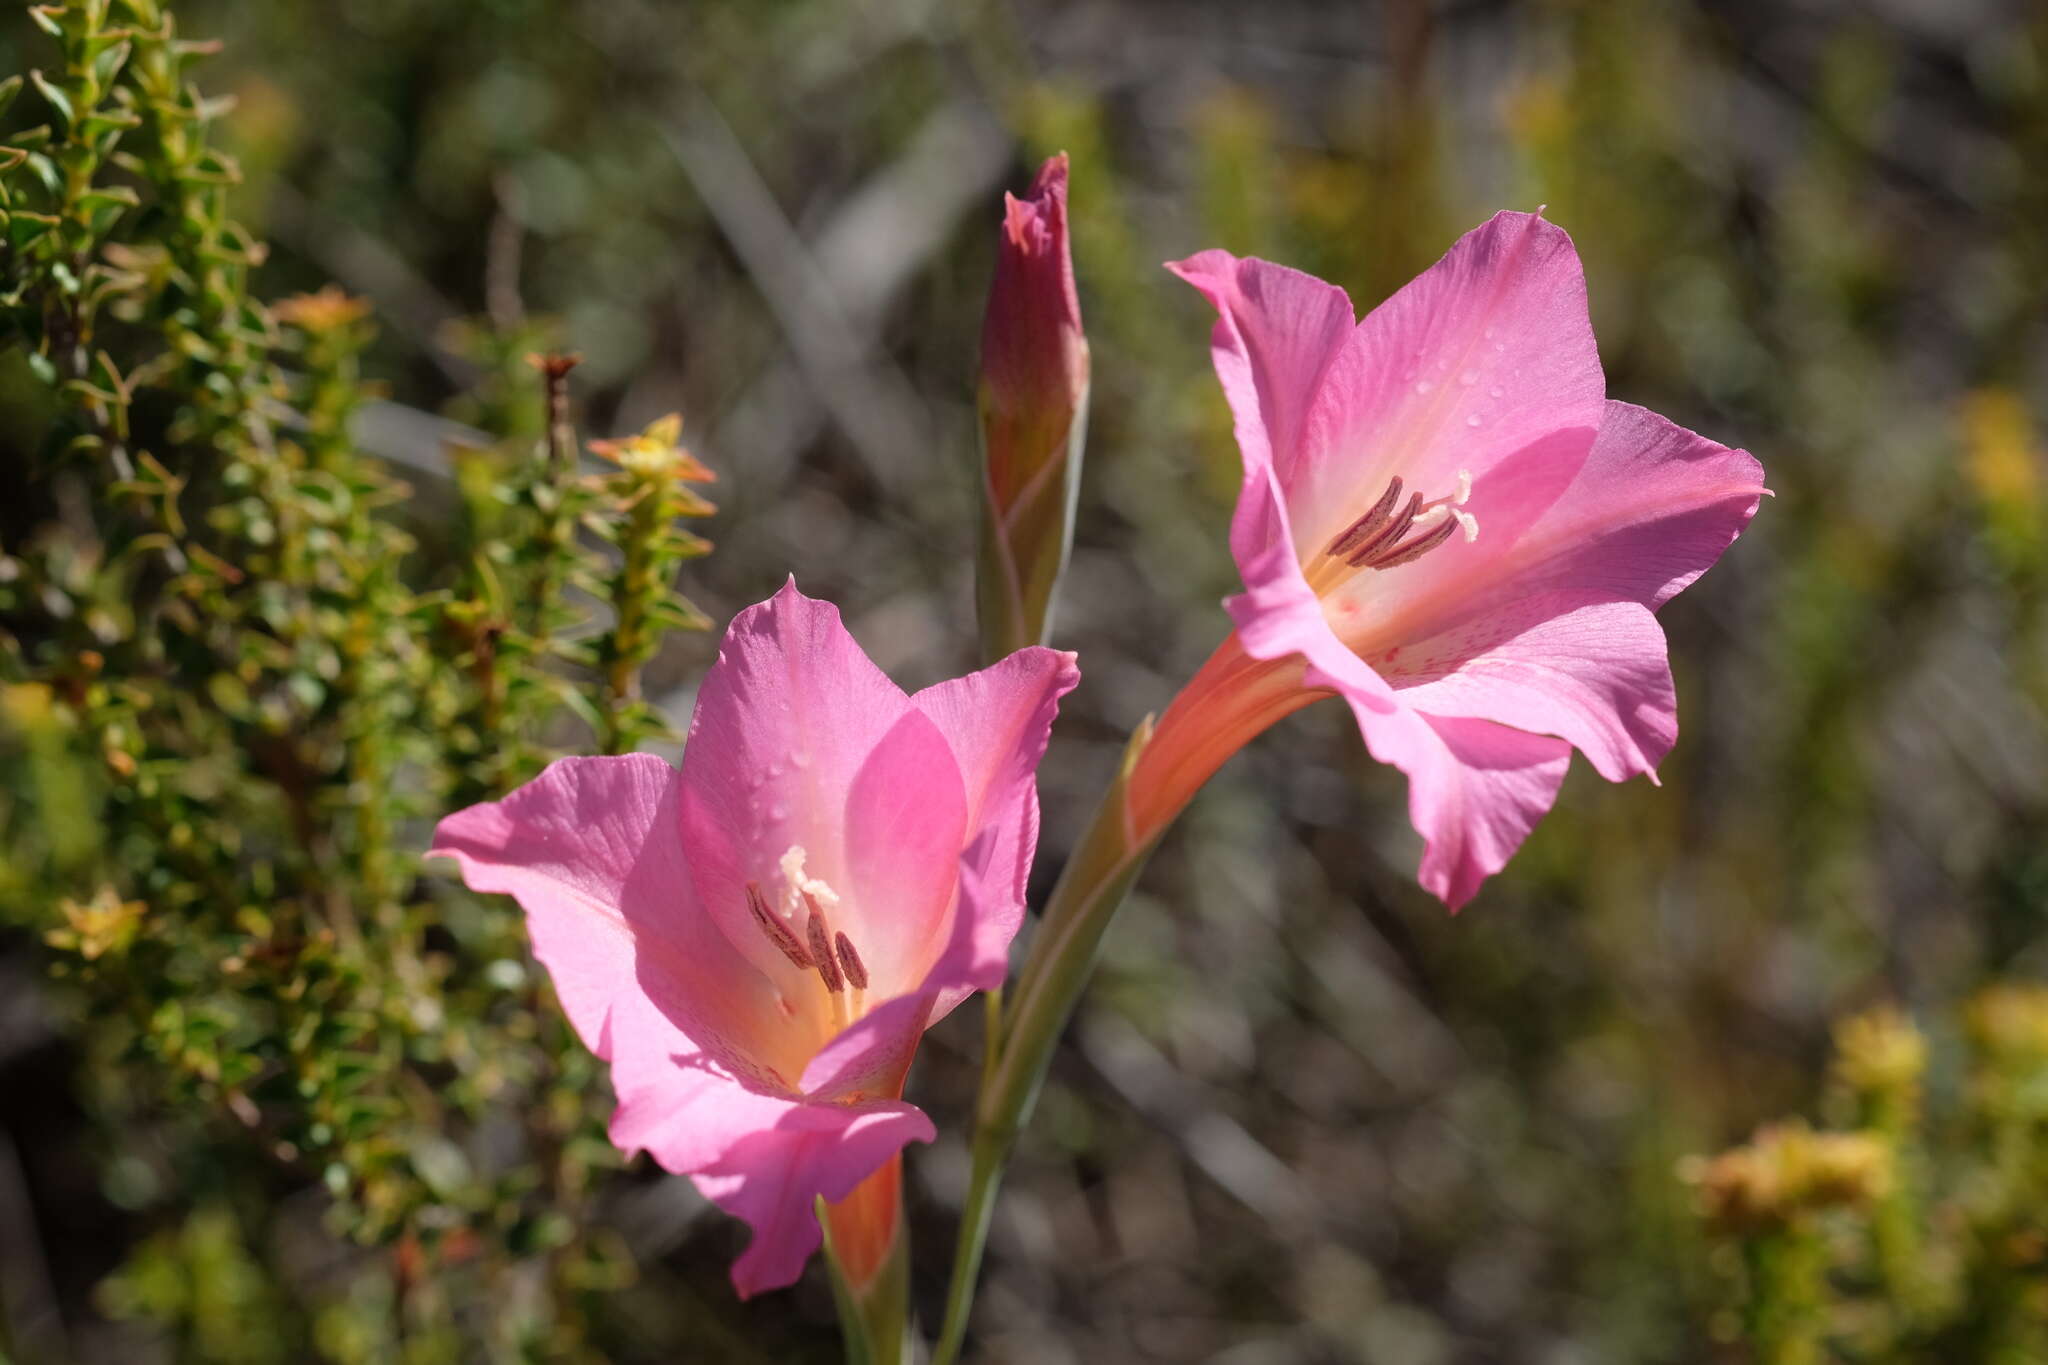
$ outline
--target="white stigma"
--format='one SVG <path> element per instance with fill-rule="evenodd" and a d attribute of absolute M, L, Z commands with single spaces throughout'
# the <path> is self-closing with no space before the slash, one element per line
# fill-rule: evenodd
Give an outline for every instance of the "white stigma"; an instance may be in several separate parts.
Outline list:
<path fill-rule="evenodd" d="M 1472 487 L 1472 477 L 1468 469 L 1457 470 L 1457 490 L 1455 494 L 1427 505 L 1412 521 L 1411 529 L 1426 528 L 1440 523 L 1447 518 L 1456 520 L 1466 544 L 1477 540 L 1480 527 L 1475 516 L 1461 509 L 1469 499 Z"/>
<path fill-rule="evenodd" d="M 805 872 L 806 851 L 800 844 L 788 849 L 778 861 L 784 879 L 783 906 L 785 916 L 802 924 L 807 912 L 802 899 L 807 894 L 828 912 L 837 909 L 840 903 L 837 893 L 823 880 L 810 877 Z"/>

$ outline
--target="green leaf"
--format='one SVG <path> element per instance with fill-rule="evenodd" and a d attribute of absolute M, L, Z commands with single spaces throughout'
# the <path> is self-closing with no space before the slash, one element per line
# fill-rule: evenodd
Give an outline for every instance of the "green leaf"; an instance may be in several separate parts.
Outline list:
<path fill-rule="evenodd" d="M 48 103 L 59 113 L 67 127 L 74 123 L 76 117 L 71 100 L 66 93 L 48 81 L 39 70 L 32 69 L 28 74 L 30 80 Z"/>
<path fill-rule="evenodd" d="M 9 243 L 17 249 L 24 248 L 46 233 L 58 226 L 59 220 L 52 216 L 21 210 L 14 210 L 9 214 L 6 229 Z"/>
<path fill-rule="evenodd" d="M 139 206 L 141 201 L 135 189 L 125 185 L 97 186 L 80 195 L 78 202 L 82 204 L 109 203 L 131 208 Z"/>
<path fill-rule="evenodd" d="M 101 87 L 110 86 L 116 74 L 124 63 L 132 50 L 132 42 L 124 37 L 105 49 L 94 59 L 94 73 Z"/>
<path fill-rule="evenodd" d="M 0 114 L 4 114 L 6 110 L 18 96 L 24 84 L 24 79 L 19 73 L 0 80 Z"/>

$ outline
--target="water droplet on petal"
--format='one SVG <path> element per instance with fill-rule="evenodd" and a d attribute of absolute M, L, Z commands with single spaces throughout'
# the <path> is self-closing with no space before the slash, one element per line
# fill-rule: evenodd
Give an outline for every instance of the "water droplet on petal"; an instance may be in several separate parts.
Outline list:
<path fill-rule="evenodd" d="M 769 813 L 770 820 L 778 823 L 786 820 L 789 814 L 788 807 L 784 804 L 778 802 L 770 808 Z"/>
<path fill-rule="evenodd" d="M 1471 427 L 1479 427 L 1482 423 L 1482 418 L 1476 413 L 1467 416 L 1466 421 L 1467 425 Z"/>
<path fill-rule="evenodd" d="M 1477 383 L 1478 376 L 1477 372 L 1472 370 L 1467 370 L 1461 374 L 1459 382 L 1463 387 L 1470 387 Z"/>
<path fill-rule="evenodd" d="M 1490 325 L 1484 328 L 1483 335 L 1484 339 L 1491 340 L 1495 337 L 1497 329 L 1494 326 Z"/>
<path fill-rule="evenodd" d="M 1415 385 L 1415 392 L 1419 395 L 1428 394 L 1434 387 L 1433 381 L 1428 380 L 1419 380 Z"/>
<path fill-rule="evenodd" d="M 1489 396 L 1496 399 L 1503 397 L 1504 391 L 1501 386 L 1496 385 L 1489 388 Z"/>

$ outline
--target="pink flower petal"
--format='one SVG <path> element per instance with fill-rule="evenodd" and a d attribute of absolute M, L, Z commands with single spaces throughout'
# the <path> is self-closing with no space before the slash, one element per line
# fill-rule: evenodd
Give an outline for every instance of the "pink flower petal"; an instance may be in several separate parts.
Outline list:
<path fill-rule="evenodd" d="M 759 881 L 772 901 L 781 895 L 780 859 L 794 846 L 805 849 L 807 874 L 843 891 L 847 885 L 846 793 L 882 738 L 910 709 L 909 699 L 870 660 L 844 628 L 836 606 L 803 596 L 791 581 L 772 598 L 736 616 L 700 689 L 682 767 L 682 839 L 689 848 L 691 882 L 707 910 L 743 954 L 792 998 L 815 1002 L 819 995 L 760 932 L 747 909 L 746 882 Z"/>
<path fill-rule="evenodd" d="M 1368 656 L 1388 645 L 1448 630 L 1470 616 L 1497 610 L 1519 597 L 1556 591 L 1560 605 L 1631 600 L 1654 610 L 1693 581 L 1726 550 L 1754 514 L 1764 492 L 1761 466 L 1746 452 L 1726 448 L 1637 406 L 1609 401 L 1598 437 L 1584 463 L 1560 494 L 1544 494 L 1540 512 L 1519 527 L 1484 522 L 1480 543 L 1451 546 L 1399 571 L 1372 577 L 1366 589 L 1378 595 L 1372 626 L 1360 644 Z"/>
<path fill-rule="evenodd" d="M 1351 329 L 1347 301 L 1335 287 L 1269 263 L 1208 251 L 1172 268 L 1203 292 L 1220 311 L 1211 350 L 1247 464 L 1270 463 L 1285 489 L 1298 561 L 1313 557 L 1399 473 L 1408 488 L 1432 499 L 1452 493 L 1460 468 L 1479 480 L 1494 466 L 1533 446 L 1546 447 L 1545 464 L 1563 461 L 1565 479 L 1582 459 L 1600 422 L 1604 385 L 1587 313 L 1583 275 L 1568 235 L 1533 214 L 1502 213 L 1461 239 L 1444 257 Z"/>
<path fill-rule="evenodd" d="M 1635 601 L 1654 610 L 1696 580 L 1730 546 L 1754 515 L 1764 494 L 1762 466 L 1747 452 L 1722 446 L 1645 409 L 1610 400 L 1596 443 L 1576 480 L 1509 553 L 1514 578 L 1522 583 L 1552 585 L 1590 595 Z"/>
<path fill-rule="evenodd" d="M 1410 778 L 1409 817 L 1426 842 L 1418 876 L 1421 884 L 1454 911 L 1464 906 L 1486 879 L 1504 866 L 1534 825 L 1552 805 L 1569 765 L 1570 747 L 1562 741 L 1481 720 L 1427 716 L 1404 709 L 1393 717 L 1353 704 L 1373 756 L 1401 768 Z"/>
<path fill-rule="evenodd" d="M 1534 214 L 1503 212 L 1459 240 L 1443 258 L 1369 314 L 1330 363 L 1309 416 L 1300 463 L 1284 484 L 1302 558 L 1315 554 L 1397 476 L 1427 499 L 1452 494 L 1462 469 L 1476 481 L 1472 509 L 1486 526 L 1489 511 L 1475 489 L 1492 469 L 1534 448 L 1547 468 L 1562 464 L 1565 479 L 1584 459 L 1601 420 L 1605 386 L 1588 314 L 1583 273 L 1568 234 Z"/>
<path fill-rule="evenodd" d="M 565 1011 L 588 1047 L 611 1064 L 621 1103 L 682 1104 L 696 1097 L 708 1072 L 744 1078 L 760 1091 L 789 1093 L 808 1056 L 793 1046 L 770 983 L 736 953 L 693 896 L 677 825 L 679 783 L 674 769 L 653 755 L 563 759 L 502 801 L 470 807 L 441 821 L 430 855 L 454 858 L 472 890 L 512 894 L 525 909 L 536 955 L 548 969 Z"/>
<path fill-rule="evenodd" d="M 1212 334 L 1212 359 L 1234 416 L 1237 441 L 1247 465 L 1268 464 L 1283 481 L 1293 478 L 1303 449 L 1309 410 L 1321 386 L 1324 372 L 1354 329 L 1354 311 L 1344 291 L 1304 273 L 1256 259 L 1240 259 L 1222 250 L 1209 250 L 1167 267 L 1207 296 L 1219 315 Z"/>
<path fill-rule="evenodd" d="M 748 1221 L 755 1231 L 749 1246 L 733 1267 L 732 1280 L 742 1298 L 794 1283 L 822 1239 L 813 1201 L 819 1196 L 836 1203 L 909 1142 L 932 1142 L 936 1132 L 928 1117 L 915 1107 L 897 1100 L 876 1100 L 857 1105 L 807 1105 L 793 1111 L 783 1125 L 756 1132 L 734 1147 L 721 1162 L 692 1176 L 700 1192 L 721 1208 Z"/>
<path fill-rule="evenodd" d="M 943 948 L 947 934 L 962 847 L 966 841 L 968 809 L 960 771 L 948 741 L 931 719 L 915 709 L 905 711 L 857 771 L 845 795 L 842 819 L 846 842 L 846 877 L 837 885 L 844 899 L 835 916 L 835 927 L 849 936 L 870 977 L 870 1000 L 918 991 Z"/>
<path fill-rule="evenodd" d="M 813 1057 L 799 1083 L 807 1098 L 818 1102 L 898 1095 L 915 1050 L 931 1019 L 935 993 L 925 990 L 894 997 L 870 1008 L 867 1013 L 839 1034 Z"/>
<path fill-rule="evenodd" d="M 1568 739 L 1611 781 L 1653 770 L 1677 738 L 1677 717 L 1663 634 L 1649 613 L 1698 577 L 1732 542 L 1754 514 L 1762 493 L 1762 468 L 1745 452 L 1727 449 L 1631 404 L 1611 403 L 1592 452 L 1570 486 L 1525 532 L 1468 568 L 1448 551 L 1384 578 L 1389 613 L 1371 634 L 1366 658 L 1401 692 L 1403 703 L 1431 713 L 1481 717 Z M 1433 580 L 1423 575 L 1439 563 L 1453 567 Z"/>
<path fill-rule="evenodd" d="M 1037 841 L 1039 811 L 1035 778 L 1061 698 L 1080 680 L 1073 653 L 1033 647 L 1019 651 L 981 671 L 923 689 L 911 703 L 933 720 L 950 744 L 966 786 L 969 813 L 967 846 L 960 892 L 960 913 L 970 931 L 936 971 L 941 989 L 931 1017 L 941 1018 L 972 990 L 999 987 L 1007 973 L 1008 949 L 1025 915 L 1026 882 Z"/>
<path fill-rule="evenodd" d="M 1418 875 L 1421 884 L 1455 910 L 1470 899 L 1484 879 L 1500 869 L 1553 801 L 1569 764 L 1570 744 L 1482 720 L 1425 715 L 1338 641 L 1309 596 L 1309 610 L 1286 601 L 1285 592 L 1269 583 L 1267 600 L 1282 605 L 1262 613 L 1253 592 L 1229 601 L 1248 655 L 1272 660 L 1299 653 L 1307 662 L 1303 686 L 1333 689 L 1348 702 L 1373 757 L 1400 769 L 1410 778 L 1410 821 L 1426 843 Z"/>
<path fill-rule="evenodd" d="M 1632 601 L 1583 603 L 1559 592 L 1537 592 L 1502 604 L 1496 611 L 1470 615 L 1445 632 L 1400 646 L 1392 658 L 1371 661 L 1397 690 L 1401 703 L 1432 715 L 1488 719 L 1531 732 L 1559 736 L 1587 755 L 1602 776 L 1614 782 L 1654 770 L 1677 737 L 1676 703 L 1663 632 L 1648 609 Z"/>

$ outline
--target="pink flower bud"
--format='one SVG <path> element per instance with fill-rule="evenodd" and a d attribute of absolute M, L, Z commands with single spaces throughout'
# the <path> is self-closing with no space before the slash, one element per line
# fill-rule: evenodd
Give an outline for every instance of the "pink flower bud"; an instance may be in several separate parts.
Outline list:
<path fill-rule="evenodd" d="M 985 652 L 992 658 L 1045 638 L 1051 599 L 1070 545 L 1073 491 L 1077 487 L 1089 380 L 1089 350 L 1082 328 L 1067 232 L 1067 157 L 1062 153 L 1045 162 L 1024 199 L 1006 195 L 1006 212 L 983 330 L 979 404 L 983 445 L 985 500 L 980 595 Z"/>

